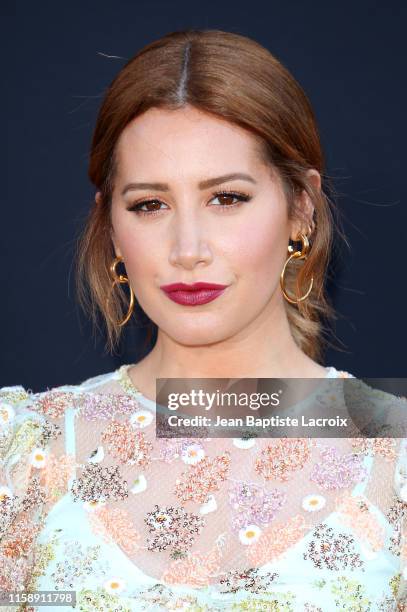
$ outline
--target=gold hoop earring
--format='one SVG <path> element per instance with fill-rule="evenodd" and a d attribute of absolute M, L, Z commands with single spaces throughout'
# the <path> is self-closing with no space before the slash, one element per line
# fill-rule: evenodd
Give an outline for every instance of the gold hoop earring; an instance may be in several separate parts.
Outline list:
<path fill-rule="evenodd" d="M 116 322 L 111 321 L 120 327 L 126 324 L 130 318 L 133 312 L 135 301 L 134 294 L 129 282 L 127 276 L 121 274 L 117 275 L 116 268 L 119 263 L 123 261 L 123 258 L 120 256 L 114 259 L 110 267 L 110 273 L 113 278 L 113 282 L 111 288 L 111 293 L 116 285 L 116 284 L 121 283 L 126 283 L 129 285 L 130 297 L 130 302 L 128 311 L 126 315 L 122 321 Z M 107 301 L 108 301 L 110 296 L 109 295 Z"/>
<path fill-rule="evenodd" d="M 301 239 L 302 245 L 301 251 L 294 251 L 294 249 L 290 244 L 288 247 L 288 251 L 290 254 L 285 263 L 282 271 L 280 277 L 280 285 L 284 296 L 287 301 L 293 304 L 297 304 L 305 300 L 309 295 L 312 289 L 313 285 L 313 277 L 311 277 L 311 282 L 308 290 L 306 294 L 299 298 L 295 299 L 289 296 L 286 292 L 284 286 L 284 277 L 287 266 L 292 259 L 298 259 L 307 258 L 307 254 L 309 250 L 309 242 L 307 236 L 301 233 L 297 237 L 297 241 Z"/>

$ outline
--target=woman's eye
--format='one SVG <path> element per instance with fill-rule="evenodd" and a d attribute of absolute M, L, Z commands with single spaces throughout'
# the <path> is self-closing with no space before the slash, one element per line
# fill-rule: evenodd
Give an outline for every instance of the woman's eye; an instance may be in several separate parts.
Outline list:
<path fill-rule="evenodd" d="M 227 208 L 234 208 L 243 202 L 247 201 L 251 199 L 247 194 L 238 193 L 234 192 L 221 192 L 216 194 L 214 199 L 218 199 L 221 203 L 217 206 L 223 209 Z M 237 202 L 233 202 L 233 200 L 237 200 Z"/>
<path fill-rule="evenodd" d="M 160 207 L 163 203 L 158 200 L 148 200 L 133 205 L 127 210 L 136 212 L 138 214 L 151 216 L 160 212 Z M 147 209 L 143 209 L 142 207 L 147 207 Z"/>
<path fill-rule="evenodd" d="M 243 203 L 248 201 L 252 198 L 248 194 L 224 191 L 215 193 L 211 199 L 211 202 L 217 199 L 219 203 L 214 205 L 214 207 L 220 209 L 223 213 L 230 209 L 234 209 Z M 153 216 L 158 214 L 164 209 L 160 207 L 165 203 L 155 199 L 147 200 L 132 205 L 128 210 L 136 212 L 136 214 L 142 215 Z"/>

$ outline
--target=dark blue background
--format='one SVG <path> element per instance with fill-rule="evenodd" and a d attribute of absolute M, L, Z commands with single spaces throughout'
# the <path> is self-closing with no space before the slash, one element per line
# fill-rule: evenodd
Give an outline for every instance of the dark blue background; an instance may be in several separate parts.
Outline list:
<path fill-rule="evenodd" d="M 407 221 L 405 134 L 405 34 L 406 12 L 402 2 L 285 2 L 159 1 L 97 2 L 22 2 L 3 4 L 2 62 L 3 116 L 7 131 L 3 186 L 1 249 L 2 290 L 1 309 L 2 324 L 0 385 L 21 384 L 36 391 L 60 384 L 72 384 L 138 359 L 142 342 L 136 331 L 129 330 L 119 355 L 104 355 L 104 339 L 92 337 L 92 330 L 76 304 L 72 263 L 76 238 L 93 199 L 93 189 L 87 178 L 87 156 L 94 123 L 103 92 L 127 59 L 149 42 L 171 31 L 186 28 L 215 28 L 240 33 L 256 39 L 279 58 L 303 86 L 314 106 L 326 155 L 328 175 L 333 176 L 351 250 L 341 247 L 334 259 L 329 287 L 339 318 L 336 324 L 336 349 L 328 349 L 324 364 L 347 370 L 359 377 L 406 377 L 406 255 L 404 250 Z"/>

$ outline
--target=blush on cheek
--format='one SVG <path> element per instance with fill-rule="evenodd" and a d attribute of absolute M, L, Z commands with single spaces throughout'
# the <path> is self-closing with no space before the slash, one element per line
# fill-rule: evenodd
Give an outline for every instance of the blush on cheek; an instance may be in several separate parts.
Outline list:
<path fill-rule="evenodd" d="M 255 276 L 262 270 L 267 271 L 269 276 L 272 270 L 282 270 L 286 256 L 288 243 L 285 233 L 285 226 L 280 219 L 272 220 L 268 219 L 263 222 L 257 222 L 245 227 L 244 233 L 240 236 L 235 236 L 234 250 L 238 261 L 240 262 L 242 269 L 251 270 Z"/>

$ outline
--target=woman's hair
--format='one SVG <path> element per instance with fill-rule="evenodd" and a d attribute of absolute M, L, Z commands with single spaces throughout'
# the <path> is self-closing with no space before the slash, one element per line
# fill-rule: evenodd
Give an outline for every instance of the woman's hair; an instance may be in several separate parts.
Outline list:
<path fill-rule="evenodd" d="M 112 192 L 116 174 L 115 148 L 122 131 L 135 118 L 152 107 L 173 110 L 189 105 L 246 129 L 257 139 L 260 159 L 281 177 L 287 201 L 289 219 L 300 218 L 303 212 L 296 204 L 299 195 L 305 189 L 315 207 L 309 253 L 306 260 L 291 260 L 285 275 L 285 288 L 288 293 L 302 295 L 306 292 L 313 276 L 313 288 L 308 298 L 296 306 L 284 301 L 291 332 L 296 343 L 311 359 L 320 360 L 322 356 L 324 327 L 321 320 L 337 317 L 325 294 L 325 282 L 333 241 L 334 207 L 327 195 L 327 179 L 323 173 L 323 156 L 314 114 L 308 99 L 301 87 L 282 64 L 263 46 L 247 37 L 229 32 L 208 29 L 172 32 L 147 45 L 125 64 L 109 87 L 100 108 L 92 140 L 88 173 L 90 179 L 101 195 L 100 203 L 93 205 L 78 244 L 76 268 L 79 303 L 90 315 L 97 327 L 100 313 L 107 328 L 107 346 L 111 351 L 117 346 L 122 330 L 115 322 L 122 319 L 128 309 L 128 296 L 120 283 L 112 289 L 112 278 L 109 270 L 115 255 L 111 234 L 111 212 Z M 323 177 L 322 190 L 316 190 L 305 172 L 313 167 Z M 149 338 L 158 327 L 148 318 Z"/>

